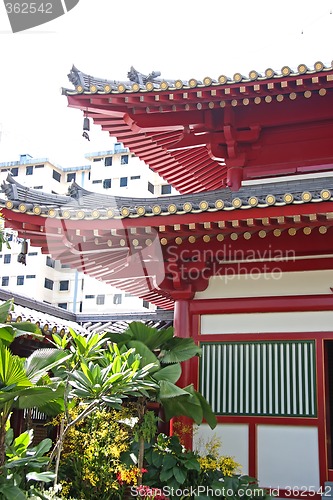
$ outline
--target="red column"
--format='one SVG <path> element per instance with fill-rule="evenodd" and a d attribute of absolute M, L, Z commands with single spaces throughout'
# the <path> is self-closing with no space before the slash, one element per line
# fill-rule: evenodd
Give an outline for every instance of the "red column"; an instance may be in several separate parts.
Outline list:
<path fill-rule="evenodd" d="M 182 299 L 175 302 L 174 313 L 174 332 L 176 336 L 184 338 L 192 337 L 189 307 L 189 300 L 184 300 Z M 183 445 L 188 449 L 192 449 L 193 441 L 193 432 L 192 428 L 193 424 L 193 420 L 188 417 L 183 416 L 172 419 L 170 423 L 170 434 L 177 434 L 179 437 Z M 182 363 L 182 374 L 177 384 L 181 387 L 185 387 L 193 383 L 196 388 L 197 382 L 197 359 L 195 358 Z"/>
<path fill-rule="evenodd" d="M 189 300 L 176 300 L 174 308 L 174 334 L 179 337 L 184 338 L 191 337 L 190 318 L 189 309 Z M 178 384 L 181 386 L 186 386 L 193 382 L 191 378 L 191 360 L 182 363 L 182 374 L 179 380 Z"/>

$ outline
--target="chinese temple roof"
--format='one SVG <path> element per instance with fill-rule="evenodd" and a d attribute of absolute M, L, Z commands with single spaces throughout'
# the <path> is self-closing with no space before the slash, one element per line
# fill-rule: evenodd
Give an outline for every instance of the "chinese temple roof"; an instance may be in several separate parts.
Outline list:
<path fill-rule="evenodd" d="M 332 201 L 333 191 L 333 176 L 317 177 L 249 185 L 242 187 L 236 194 L 227 188 L 203 193 L 143 198 L 130 198 L 97 193 L 82 188 L 74 181 L 69 188 L 68 195 L 60 195 L 48 193 L 26 187 L 17 182 L 12 176 L 8 175 L 7 180 L 1 184 L 1 190 L 6 196 L 8 200 L 0 200 L 0 206 L 22 213 L 41 215 L 51 218 L 70 219 L 102 220 L 113 219 L 133 219 L 172 215 L 197 214 L 205 212 L 229 212 L 239 209 L 264 208 L 272 206 L 280 207 L 292 204 L 297 205 L 312 202 Z"/>
<path fill-rule="evenodd" d="M 247 83 L 256 81 L 261 82 L 274 79 L 289 77 L 300 77 L 304 75 L 312 75 L 321 72 L 327 72 L 332 69 L 332 65 L 326 65 L 320 61 L 316 61 L 313 68 L 301 63 L 295 70 L 285 65 L 281 70 L 275 70 L 271 68 L 267 68 L 262 74 L 254 70 L 250 71 L 248 76 L 244 75 L 240 73 L 236 73 L 232 76 L 220 75 L 216 80 L 208 76 L 201 81 L 194 78 L 187 80 L 159 78 L 161 74 L 159 71 L 153 71 L 148 75 L 143 74 L 131 67 L 127 75 L 128 80 L 111 80 L 98 78 L 87 74 L 79 70 L 73 65 L 68 77 L 71 82 L 75 87 L 76 90 L 64 89 L 64 93 L 68 95 L 80 93 L 122 93 L 145 92 L 154 90 L 173 90 L 199 88 L 206 88 L 212 86 Z"/>
<path fill-rule="evenodd" d="M 228 187 L 234 191 L 239 191 L 243 180 L 247 180 L 331 170 L 333 163 L 333 148 L 331 138 L 331 131 L 333 124 L 333 67 L 316 61 L 313 68 L 301 63 L 295 70 L 285 65 L 279 72 L 269 68 L 262 74 L 252 70 L 247 77 L 238 72 L 232 77 L 221 75 L 216 80 L 206 76 L 202 81 L 192 78 L 187 81 L 162 79 L 157 71 L 145 76 L 131 67 L 126 81 L 99 79 L 82 72 L 73 66 L 69 78 L 75 89 L 63 89 L 70 107 L 81 109 L 86 117 L 90 117 L 113 137 L 120 141 L 181 193 L 192 193 Z"/>
<path fill-rule="evenodd" d="M 279 262 L 281 270 L 301 270 L 310 266 L 321 269 L 331 268 L 332 260 L 329 256 L 333 251 L 333 207 L 332 203 L 333 176 L 322 174 L 243 186 L 237 194 L 228 189 L 158 198 L 135 199 L 98 194 L 84 190 L 74 183 L 66 197 L 45 193 L 22 186 L 10 177 L 2 186 L 7 198 L 0 201 L 7 225 L 18 231 L 19 237 L 30 240 L 31 245 L 41 247 L 43 252 L 67 265 L 124 291 L 140 297 L 164 309 L 173 309 L 174 301 L 182 297 L 193 297 L 195 292 L 204 290 L 211 276 L 236 266 L 233 272 L 237 273 L 237 252 L 241 252 L 245 260 L 243 271 L 263 265 L 277 265 L 273 258 L 270 263 L 260 257 L 269 248 L 278 248 L 281 255 L 292 250 L 295 258 Z M 253 262 L 249 254 L 255 248 L 260 260 Z M 318 255 L 312 262 L 311 255 Z"/>

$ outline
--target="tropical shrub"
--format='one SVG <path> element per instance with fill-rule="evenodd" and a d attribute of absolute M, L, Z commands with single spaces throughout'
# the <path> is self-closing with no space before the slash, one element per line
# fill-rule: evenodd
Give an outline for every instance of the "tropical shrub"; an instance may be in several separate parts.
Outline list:
<path fill-rule="evenodd" d="M 143 367 L 140 366 L 140 355 L 132 348 L 120 347 L 108 341 L 104 334 L 89 334 L 85 337 L 71 330 L 69 337 L 53 336 L 56 345 L 60 348 L 66 348 L 70 355 L 64 366 L 56 371 L 57 376 L 64 382 L 65 386 L 64 404 L 65 410 L 62 416 L 59 427 L 59 436 L 50 458 L 50 464 L 55 457 L 56 485 L 62 450 L 65 438 L 70 429 L 96 411 L 111 408 L 121 409 L 123 401 L 139 395 L 148 395 L 147 390 L 152 389 L 156 384 L 147 377 L 152 366 L 148 364 Z M 73 417 L 69 410 L 78 407 L 78 413 Z"/>
<path fill-rule="evenodd" d="M 216 418 L 208 402 L 199 392 L 195 390 L 193 384 L 183 387 L 177 385 L 182 373 L 181 362 L 189 360 L 201 354 L 201 348 L 197 346 L 192 338 L 182 338 L 174 335 L 174 329 L 170 327 L 161 331 L 139 322 L 132 322 L 123 334 L 108 334 L 109 339 L 121 348 L 132 348 L 140 357 L 140 365 L 143 369 L 148 366 L 153 367 L 149 370 L 148 377 L 155 385 L 147 390 L 147 395 L 138 394 L 136 405 L 138 421 L 144 423 L 148 403 L 154 401 L 160 404 L 163 410 L 165 421 L 177 416 L 185 416 L 191 418 L 196 424 L 200 424 L 205 419 L 212 429 L 216 426 Z M 144 467 L 144 449 L 146 438 L 142 433 L 138 438 L 139 443 L 137 455 L 139 470 Z M 141 484 L 141 477 L 138 483 Z"/>
<path fill-rule="evenodd" d="M 122 456 L 128 451 L 133 437 L 132 412 L 130 407 L 124 407 L 119 410 L 112 409 L 108 410 L 97 410 L 70 428 L 63 443 L 63 449 L 60 462 L 59 479 L 61 486 L 61 494 L 65 497 L 71 496 L 83 499 L 105 500 L 121 498 L 127 484 L 136 484 L 140 472 L 133 462 L 127 466 L 122 460 Z M 79 415 L 80 409 L 76 406 L 70 413 L 73 420 Z M 56 418 L 53 423 L 57 424 L 60 420 Z"/>
<path fill-rule="evenodd" d="M 252 498 L 268 498 L 267 492 L 263 489 L 259 488 L 257 480 L 246 475 L 241 475 L 240 466 L 231 456 L 220 456 L 217 452 L 218 446 L 214 445 L 207 448 L 207 454 L 201 455 L 196 451 L 186 450 L 176 435 L 169 437 L 163 434 L 159 434 L 155 443 L 146 450 L 145 455 L 147 471 L 144 475 L 144 482 L 147 487 L 159 487 L 160 493 L 170 498 L 199 498 L 203 500 L 207 498 L 226 498 L 233 500 Z M 134 486 L 132 492 L 136 493 Z"/>
<path fill-rule="evenodd" d="M 33 436 L 33 430 L 25 431 L 14 439 L 13 429 L 9 428 L 9 422 L 8 420 L 5 441 L 5 451 L 6 459 L 4 464 L 0 469 L 0 498 L 4 498 L 10 500 L 22 500 L 30 497 L 41 498 L 37 488 L 40 483 L 50 483 L 54 478 L 54 473 L 44 470 L 50 458 L 46 455 L 52 445 L 52 441 L 48 438 L 43 440 L 36 447 L 31 447 Z"/>
<path fill-rule="evenodd" d="M 11 353 L 10 346 L 14 339 L 20 336 L 29 334 L 41 337 L 40 332 L 36 325 L 28 322 L 16 323 L 7 321 L 8 316 L 13 307 L 13 301 L 11 300 L 0 305 L 0 467 L 5 461 L 5 442 L 8 420 L 13 409 L 27 409 L 36 407 L 47 413 L 56 414 L 63 409 L 64 384 L 50 376 L 50 371 L 64 362 L 67 356 L 65 352 L 55 348 L 37 349 L 27 359 Z"/>

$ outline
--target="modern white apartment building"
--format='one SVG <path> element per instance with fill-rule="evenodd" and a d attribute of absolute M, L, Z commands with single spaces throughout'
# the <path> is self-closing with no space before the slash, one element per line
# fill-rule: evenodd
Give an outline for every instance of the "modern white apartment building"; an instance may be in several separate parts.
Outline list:
<path fill-rule="evenodd" d="M 68 268 L 49 256 L 41 253 L 41 249 L 29 246 L 25 265 L 19 262 L 23 242 L 17 238 L 16 232 L 6 229 L 11 240 L 9 249 L 4 246 L 0 252 L 0 288 L 33 298 L 76 313 L 138 312 L 155 310 L 155 306 L 83 274 Z M 172 187 L 164 181 L 143 162 L 120 143 L 115 143 L 113 150 L 91 153 L 86 155 L 87 165 L 63 168 L 46 158 L 34 158 L 27 154 L 21 155 L 19 160 L 0 164 L 0 184 L 10 174 L 21 184 L 36 189 L 59 194 L 66 194 L 70 185 L 74 182 L 88 190 L 113 196 L 139 197 L 162 196 L 176 193 Z"/>

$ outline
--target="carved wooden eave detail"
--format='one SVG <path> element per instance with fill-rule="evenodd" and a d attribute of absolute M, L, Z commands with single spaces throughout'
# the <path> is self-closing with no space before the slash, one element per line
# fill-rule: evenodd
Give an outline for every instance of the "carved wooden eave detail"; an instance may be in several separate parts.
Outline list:
<path fill-rule="evenodd" d="M 285 65 L 279 72 L 269 68 L 262 74 L 252 70 L 247 77 L 238 72 L 232 77 L 221 75 L 215 80 L 206 76 L 202 81 L 192 78 L 187 81 L 163 79 L 155 72 L 145 75 L 129 71 L 131 79 L 124 81 L 98 79 L 73 68 L 70 79 L 75 86 L 75 90 L 63 89 L 70 107 L 79 108 L 98 125 L 115 137 L 182 193 L 192 193 L 218 189 L 226 186 L 235 191 L 239 190 L 243 181 L 247 180 L 308 172 L 332 170 L 333 160 L 333 148 L 331 139 L 333 98 L 333 67 L 317 61 L 312 69 L 301 63 L 295 71 Z"/>
<path fill-rule="evenodd" d="M 8 225 L 18 231 L 19 235 L 69 266 L 164 308 L 171 309 L 175 299 L 190 298 L 207 287 L 210 277 L 240 270 L 238 261 L 242 260 L 241 272 L 248 273 L 256 269 L 274 269 L 278 257 L 280 270 L 301 270 L 307 268 L 327 269 L 332 267 L 333 241 L 333 176 L 328 176 L 258 185 L 245 186 L 237 193 L 225 189 L 203 193 L 180 195 L 158 198 L 134 199 L 97 194 L 84 190 L 74 183 L 67 196 L 59 196 L 24 187 L 10 177 L 1 187 L 7 199 L 0 200 L 0 205 Z"/>

